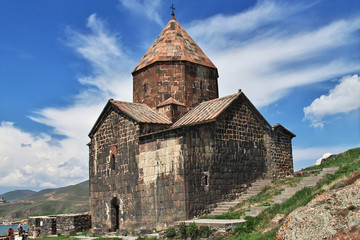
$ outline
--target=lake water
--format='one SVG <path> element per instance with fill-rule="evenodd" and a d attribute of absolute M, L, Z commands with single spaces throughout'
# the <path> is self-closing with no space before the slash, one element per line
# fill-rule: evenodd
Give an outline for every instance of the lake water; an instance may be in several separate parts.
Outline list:
<path fill-rule="evenodd" d="M 0 224 L 0 235 L 7 235 L 7 232 L 9 228 L 13 228 L 16 235 L 17 235 L 18 231 L 17 233 L 17 229 L 18 225 L 4 225 Z M 28 230 L 28 229 L 27 225 L 23 225 L 24 229 L 27 230 Z"/>

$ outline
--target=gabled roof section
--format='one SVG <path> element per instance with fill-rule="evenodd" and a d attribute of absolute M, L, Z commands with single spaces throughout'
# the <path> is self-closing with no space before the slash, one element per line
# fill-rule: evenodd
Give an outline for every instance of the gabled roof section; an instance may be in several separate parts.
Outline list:
<path fill-rule="evenodd" d="M 157 107 L 157 108 L 160 107 L 169 105 L 174 104 L 172 105 L 177 105 L 181 106 L 186 107 L 186 105 L 182 103 L 171 97 L 166 100 L 160 103 Z"/>
<path fill-rule="evenodd" d="M 273 130 L 281 128 L 279 129 L 282 129 L 289 135 L 293 138 L 294 137 L 296 137 L 296 135 L 280 124 L 278 123 L 272 126 L 272 128 Z"/>
<path fill-rule="evenodd" d="M 237 93 L 228 96 L 207 101 L 203 102 L 191 110 L 180 119 L 171 126 L 173 127 L 177 127 L 187 125 L 199 124 L 202 123 L 209 122 L 216 119 L 224 110 L 228 108 L 233 101 L 239 97 L 241 93 Z"/>
<path fill-rule="evenodd" d="M 246 104 L 253 110 L 253 112 L 259 121 L 263 123 L 266 127 L 270 129 L 271 125 L 267 121 L 250 101 L 240 89 L 238 93 L 215 99 L 203 102 L 191 110 L 171 126 L 171 128 L 204 123 L 213 121 L 217 119 L 234 101 L 241 97 Z"/>
<path fill-rule="evenodd" d="M 156 111 L 144 104 L 137 103 L 133 103 L 117 101 L 111 99 L 109 100 L 96 122 L 89 134 L 90 138 L 94 134 L 97 129 L 101 124 L 105 118 L 107 112 L 112 108 L 110 107 L 115 107 L 127 116 L 132 119 L 136 122 L 141 123 L 146 123 L 163 124 L 168 125 L 172 124 L 171 120 L 167 116 Z"/>
<path fill-rule="evenodd" d="M 145 104 L 135 103 L 123 102 L 112 100 L 110 100 L 110 102 L 125 114 L 132 118 L 133 119 L 137 122 L 146 123 L 169 124 L 172 123 L 169 118 L 165 115 L 158 112 L 154 110 Z"/>
<path fill-rule="evenodd" d="M 164 61 L 186 61 L 202 65 L 208 67 L 212 68 L 216 68 L 214 64 L 210 60 L 204 53 L 201 49 L 189 35 L 181 26 L 176 19 L 174 15 L 172 15 L 171 19 L 155 41 L 140 61 L 133 71 L 133 73 L 152 64 L 152 63 Z"/>

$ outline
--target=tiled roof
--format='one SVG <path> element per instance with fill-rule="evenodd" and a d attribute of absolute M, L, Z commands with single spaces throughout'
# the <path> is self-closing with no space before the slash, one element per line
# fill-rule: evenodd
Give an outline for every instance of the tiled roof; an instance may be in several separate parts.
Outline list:
<path fill-rule="evenodd" d="M 172 104 L 178 105 L 186 107 L 186 105 L 182 103 L 171 97 L 166 100 L 160 103 L 157 107 L 160 107 Z"/>
<path fill-rule="evenodd" d="M 171 126 L 173 127 L 178 127 L 180 126 L 196 124 L 206 122 L 216 119 L 233 101 L 239 97 L 241 93 L 237 93 L 225 97 L 214 99 L 209 101 L 203 102 L 196 107 L 191 110 L 180 119 Z"/>
<path fill-rule="evenodd" d="M 111 105 L 112 104 L 122 111 L 122 112 L 138 122 L 147 123 L 167 124 L 171 124 L 172 123 L 168 117 L 167 116 L 156 111 L 144 104 L 136 103 L 123 102 L 112 100 L 110 100 Z"/>
<path fill-rule="evenodd" d="M 195 42 L 181 26 L 176 19 L 174 15 L 172 15 L 171 19 L 155 41 L 140 61 L 133 71 L 134 72 L 139 70 L 155 62 L 162 61 L 169 61 L 178 60 L 187 61 L 213 68 L 217 68 L 215 66 Z"/>

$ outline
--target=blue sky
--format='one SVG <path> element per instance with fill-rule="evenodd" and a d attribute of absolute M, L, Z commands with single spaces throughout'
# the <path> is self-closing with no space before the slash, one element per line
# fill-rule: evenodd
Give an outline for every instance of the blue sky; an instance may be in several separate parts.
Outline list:
<path fill-rule="evenodd" d="M 294 166 L 297 170 L 312 164 L 326 152 L 337 153 L 360 145 L 360 2 L 356 0 L 287 1 L 221 0 L 154 0 L 150 1 L 138 0 L 1 0 L 0 8 L 0 194 L 13 189 L 40 189 L 75 184 L 88 179 L 88 151 L 86 144 L 89 140 L 87 135 L 109 98 L 132 102 L 132 79 L 131 72 L 169 20 L 171 12 L 170 5 L 174 2 L 176 18 L 218 68 L 220 96 L 231 94 L 241 89 L 258 108 L 270 124 L 280 123 L 298 136 L 293 139 Z"/>

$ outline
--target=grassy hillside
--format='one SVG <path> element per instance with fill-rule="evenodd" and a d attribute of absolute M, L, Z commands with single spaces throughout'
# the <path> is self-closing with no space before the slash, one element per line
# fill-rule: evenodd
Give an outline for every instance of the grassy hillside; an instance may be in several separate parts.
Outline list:
<path fill-rule="evenodd" d="M 33 196 L 37 192 L 30 190 L 14 190 L 1 195 L 0 196 L 1 197 L 7 201 L 11 201 L 25 199 Z"/>
<path fill-rule="evenodd" d="M 28 198 L 11 202 L 11 203 L 0 205 L 0 218 L 9 219 L 20 219 L 25 218 L 29 216 L 36 216 L 57 214 L 70 213 L 74 213 L 89 212 L 89 183 L 90 182 L 86 181 L 79 184 L 57 189 L 45 190 L 32 194 L 30 198 Z"/>

